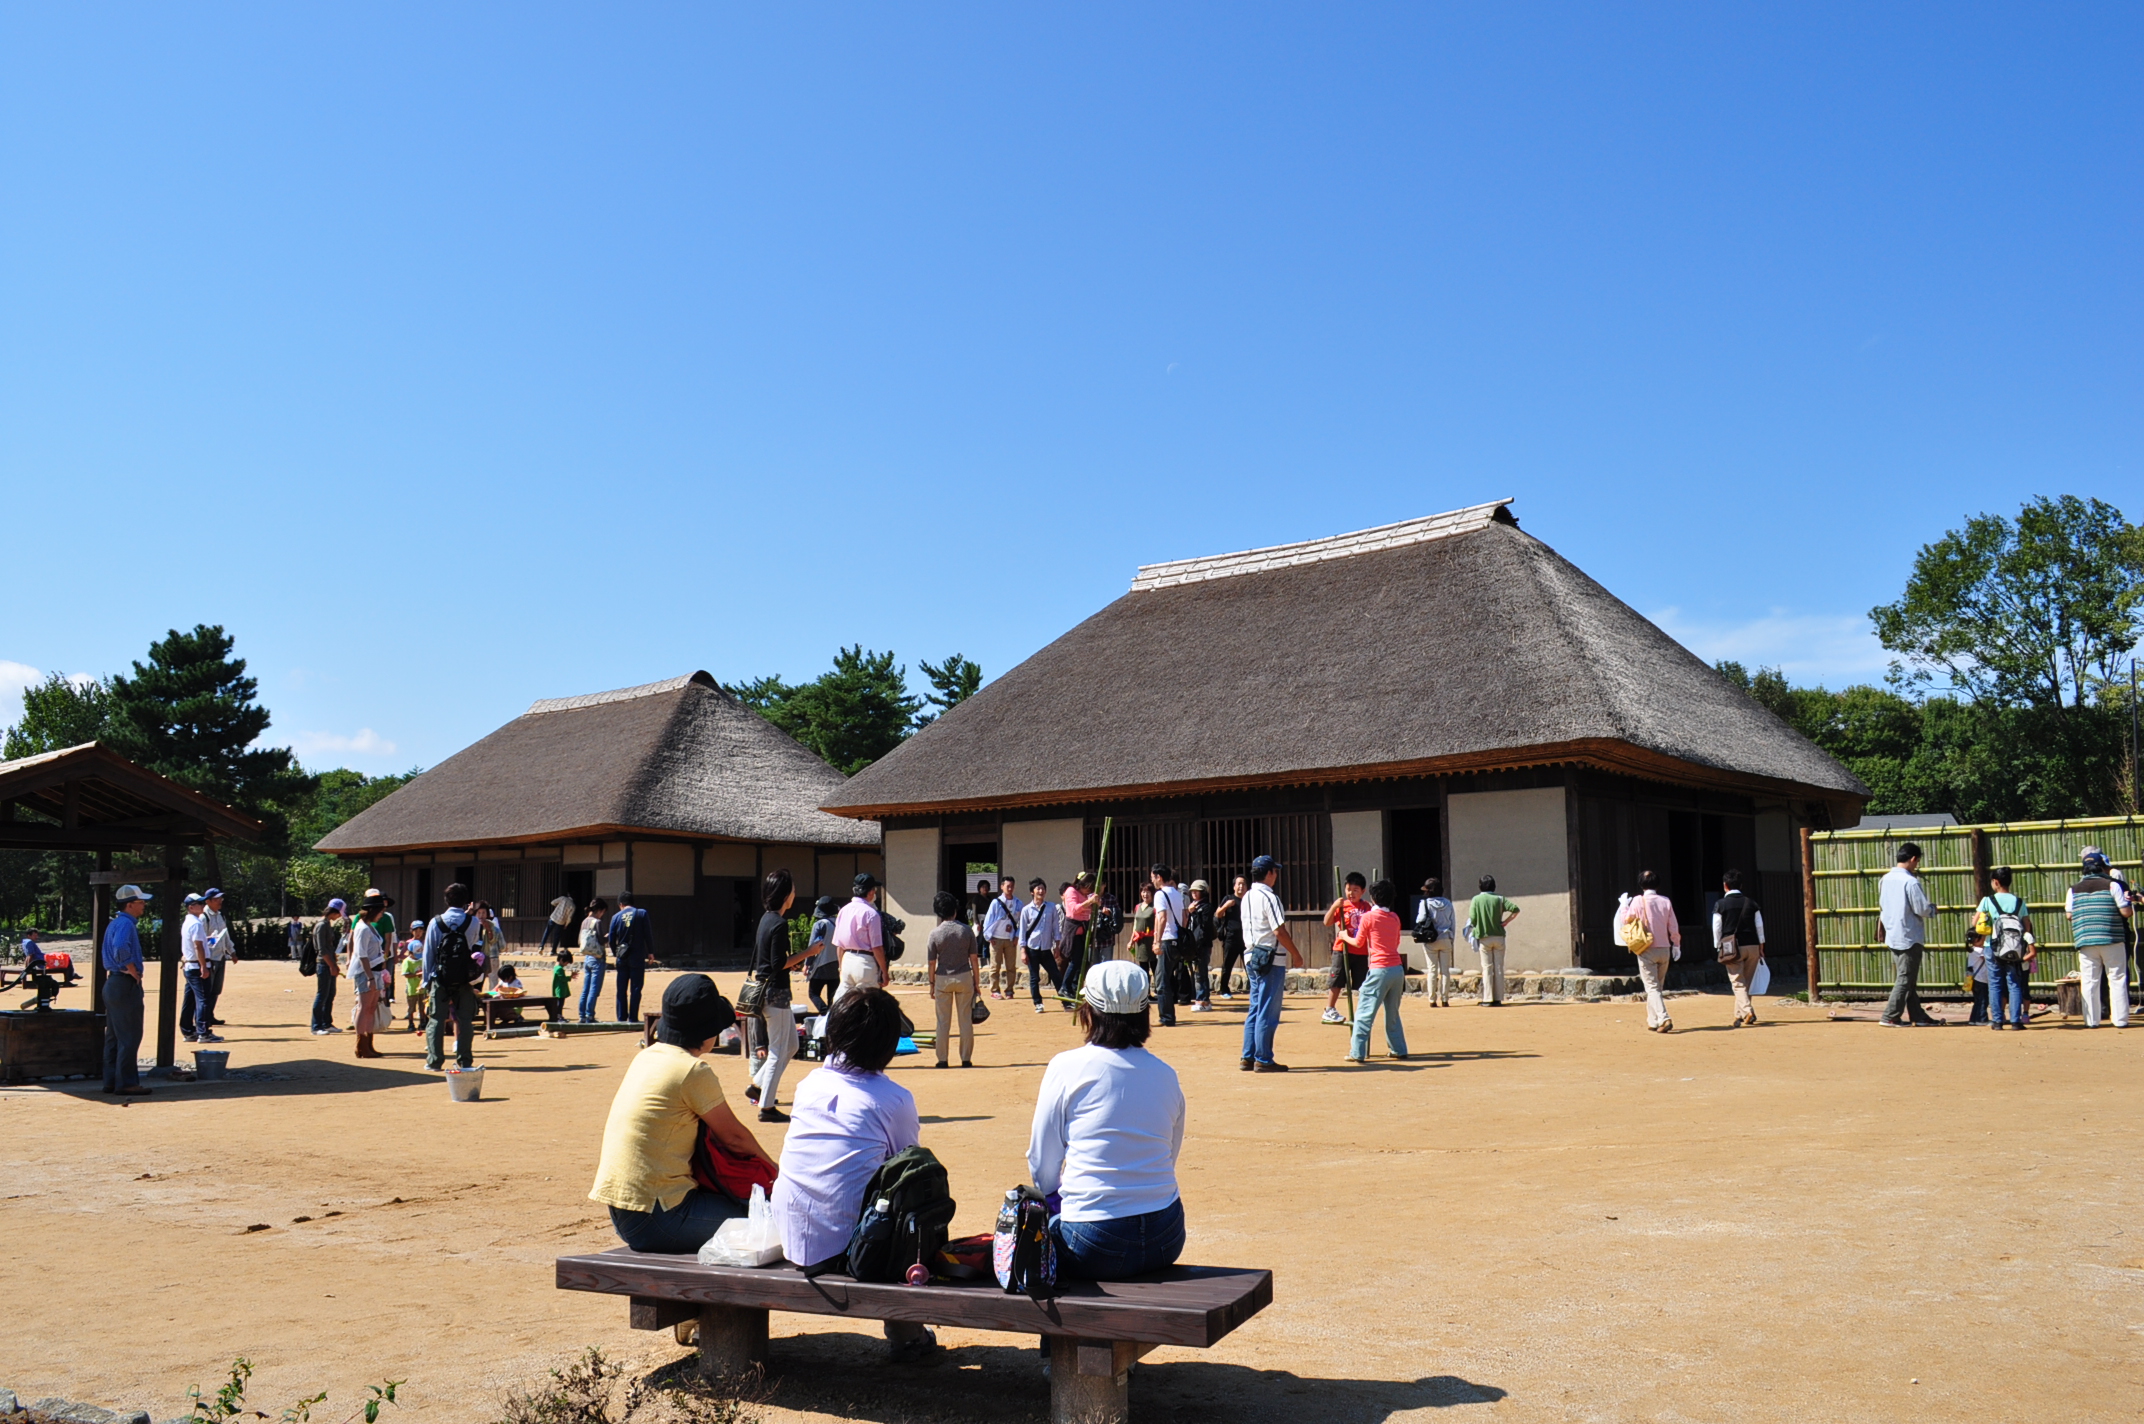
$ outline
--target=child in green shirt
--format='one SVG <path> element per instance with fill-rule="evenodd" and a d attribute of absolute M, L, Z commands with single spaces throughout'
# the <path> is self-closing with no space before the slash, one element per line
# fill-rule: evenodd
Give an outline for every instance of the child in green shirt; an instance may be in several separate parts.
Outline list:
<path fill-rule="evenodd" d="M 570 997 L 570 988 L 572 976 L 570 951 L 561 949 L 556 952 L 556 963 L 553 973 L 551 987 L 551 994 L 563 1003 Z"/>

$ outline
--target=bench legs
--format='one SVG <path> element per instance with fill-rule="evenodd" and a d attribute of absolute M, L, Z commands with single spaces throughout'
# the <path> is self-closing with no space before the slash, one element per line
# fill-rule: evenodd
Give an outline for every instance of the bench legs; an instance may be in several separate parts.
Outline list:
<path fill-rule="evenodd" d="M 1149 1351 L 1153 1346 L 1064 1336 L 1051 1336 L 1051 1424 L 1129 1424 L 1127 1373 L 1132 1363 Z"/>
<path fill-rule="evenodd" d="M 711 1381 L 756 1371 L 764 1367 L 767 1359 L 769 1318 L 768 1309 L 710 1305 L 701 1307 L 698 1316 L 699 1371 L 702 1377 Z"/>

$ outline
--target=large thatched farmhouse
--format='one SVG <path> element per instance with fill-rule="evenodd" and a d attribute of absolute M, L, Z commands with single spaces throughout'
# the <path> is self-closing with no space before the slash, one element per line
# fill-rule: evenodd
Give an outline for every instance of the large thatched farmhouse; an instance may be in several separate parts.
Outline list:
<path fill-rule="evenodd" d="M 1754 872 L 1777 952 L 1799 954 L 1798 828 L 1851 826 L 1870 793 L 1856 778 L 1539 540 L 1521 532 L 1505 501 L 1329 539 L 1141 568 L 1129 591 L 843 785 L 821 803 L 829 812 L 883 824 L 889 894 L 918 923 L 937 888 L 962 889 L 968 864 L 991 863 L 1056 884 L 1096 859 L 1105 816 L 1114 818 L 1108 878 L 1125 902 L 1154 860 L 1223 886 L 1260 852 L 1281 858 L 1283 900 L 1313 922 L 1345 870 L 1382 871 L 1408 887 L 1435 873 L 1463 897 L 1486 871 L 1525 908 L 1511 933 L 1510 967 L 1626 970 L 1631 962 L 1608 932 L 1616 895 L 1644 868 L 1658 870 L 1686 920 L 1702 917 L 1726 867 Z"/>
<path fill-rule="evenodd" d="M 878 828 L 815 809 L 844 786 L 842 775 L 756 713 L 728 697 L 705 671 L 662 682 L 597 694 L 534 702 L 529 712 L 412 781 L 324 838 L 321 851 L 371 861 L 374 881 L 417 916 L 435 913 L 447 884 L 460 880 L 506 914 L 516 941 L 535 942 L 548 904 L 563 890 L 580 903 L 629 891 L 649 910 L 659 955 L 724 956 L 748 947 L 760 913 L 757 878 L 778 865 L 792 870 L 803 900 L 823 892 L 845 896 L 856 870 L 880 870 Z"/>

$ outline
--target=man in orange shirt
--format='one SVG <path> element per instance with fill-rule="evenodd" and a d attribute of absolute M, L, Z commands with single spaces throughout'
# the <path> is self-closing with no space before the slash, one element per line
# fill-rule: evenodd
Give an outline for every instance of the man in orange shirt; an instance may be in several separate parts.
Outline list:
<path fill-rule="evenodd" d="M 1362 915 L 1369 907 L 1364 898 L 1367 887 L 1366 877 L 1359 872 L 1351 872 L 1346 876 L 1343 896 L 1331 903 L 1323 922 L 1335 932 L 1329 986 L 1328 1006 L 1322 1018 L 1324 1023 L 1341 1024 L 1348 1022 L 1337 1007 L 1343 989 L 1361 990 L 1368 970 L 1366 955 L 1346 948 L 1355 941 Z"/>

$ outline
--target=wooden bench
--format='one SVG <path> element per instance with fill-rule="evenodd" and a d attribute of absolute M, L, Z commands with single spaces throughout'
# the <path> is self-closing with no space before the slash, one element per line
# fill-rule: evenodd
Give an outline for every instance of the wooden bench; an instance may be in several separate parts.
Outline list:
<path fill-rule="evenodd" d="M 479 995 L 477 999 L 479 1023 L 477 1027 L 487 1035 L 497 1028 L 497 1015 L 502 1011 L 541 1008 L 545 1011 L 546 1022 L 562 1020 L 562 999 L 556 996 L 532 995 L 497 997 Z"/>
<path fill-rule="evenodd" d="M 1208 1348 L 1272 1301 L 1271 1271 L 1182 1266 L 1129 1282 L 1067 1283 L 1054 1299 L 1037 1302 L 989 1283 L 869 1284 L 834 1274 L 808 1280 L 793 1266 L 753 1269 L 699 1265 L 694 1256 L 644 1254 L 622 1248 L 598 1254 L 557 1258 L 557 1288 L 628 1296 L 631 1328 L 653 1331 L 697 1319 L 701 1371 L 711 1379 L 755 1369 L 766 1361 L 769 1310 L 1043 1335 L 1050 1342 L 1052 1419 L 1058 1424 L 1119 1424 L 1128 1419 L 1127 1370 L 1157 1344 Z"/>

